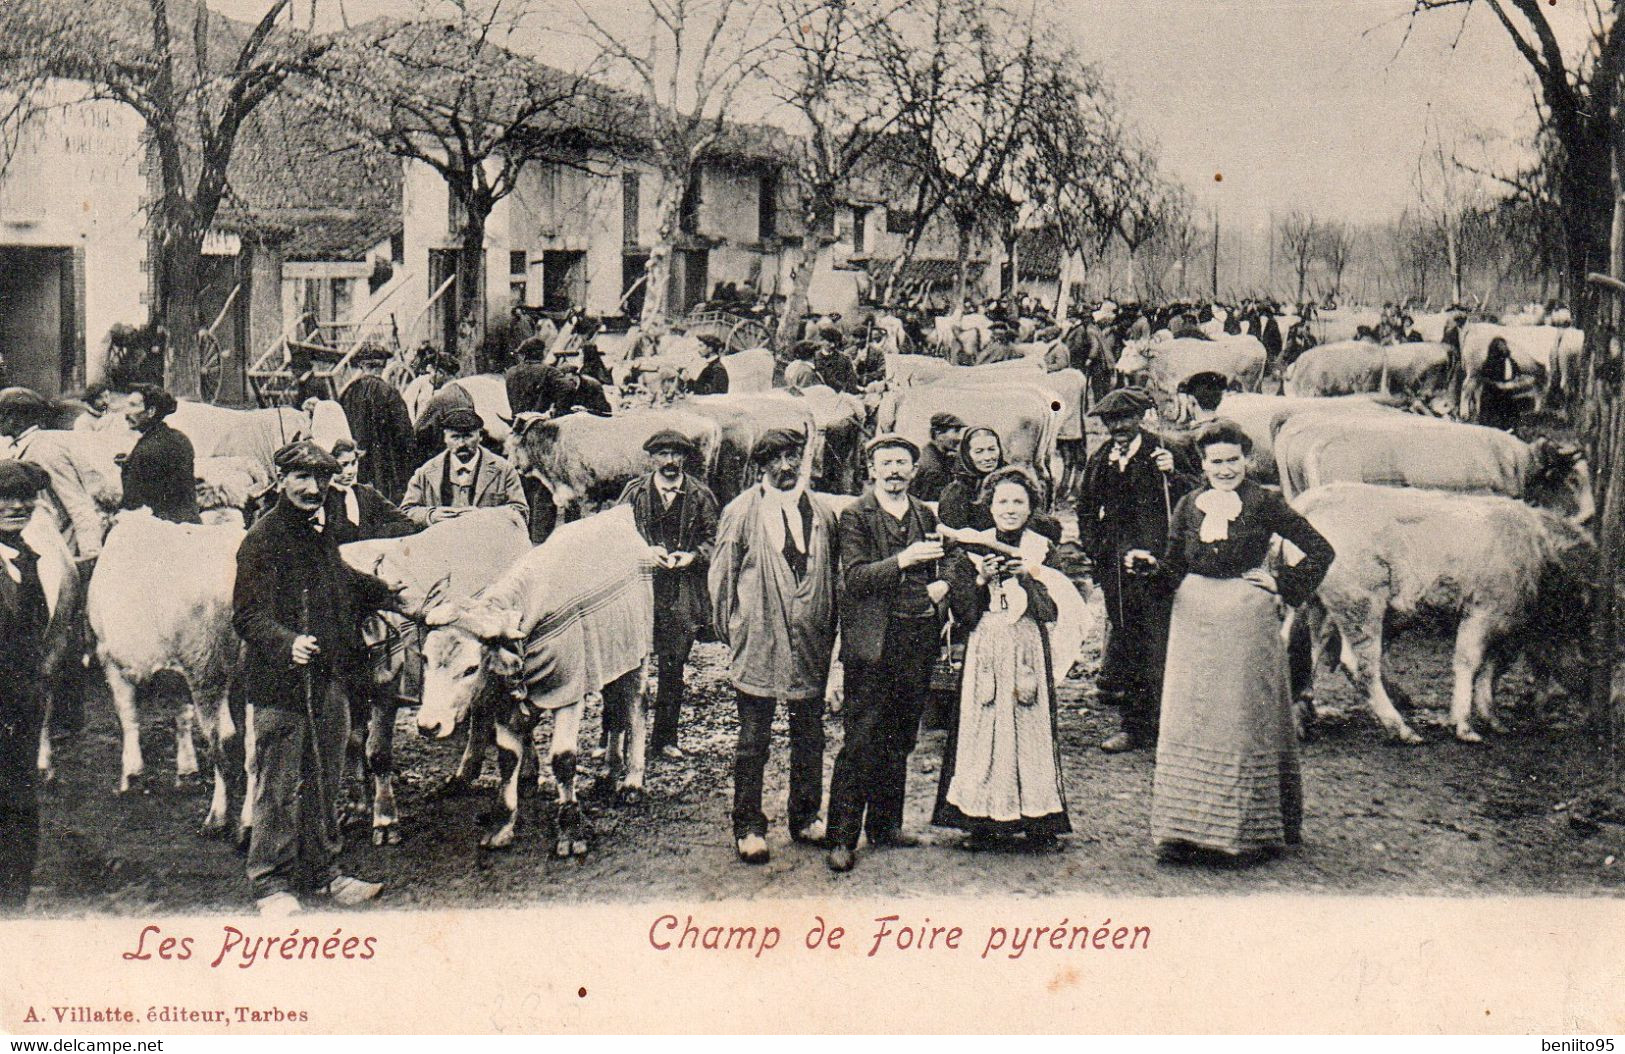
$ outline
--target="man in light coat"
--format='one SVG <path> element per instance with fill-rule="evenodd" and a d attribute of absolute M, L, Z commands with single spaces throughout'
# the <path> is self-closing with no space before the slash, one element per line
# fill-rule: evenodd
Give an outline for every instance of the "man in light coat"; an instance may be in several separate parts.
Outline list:
<path fill-rule="evenodd" d="M 730 648 L 730 679 L 736 690 L 740 724 L 734 771 L 733 827 L 739 858 L 750 865 L 768 862 L 767 821 L 762 809 L 763 779 L 777 699 L 785 699 L 790 715 L 791 762 L 788 817 L 793 840 L 820 845 L 824 834 L 818 821 L 823 779 L 823 700 L 836 630 L 838 565 L 836 517 L 824 499 L 805 490 L 803 464 L 806 436 L 784 428 L 765 432 L 753 449 L 753 460 L 763 471 L 762 481 L 741 493 L 721 513 L 708 580 L 717 635 Z"/>
<path fill-rule="evenodd" d="M 528 523 L 529 508 L 518 473 L 507 460 L 484 449 L 480 444 L 483 423 L 475 410 L 458 407 L 447 412 L 440 422 L 445 450 L 418 468 L 408 483 L 400 510 L 415 523 L 425 526 L 460 515 L 471 507 L 508 507 L 514 510 L 522 523 Z"/>

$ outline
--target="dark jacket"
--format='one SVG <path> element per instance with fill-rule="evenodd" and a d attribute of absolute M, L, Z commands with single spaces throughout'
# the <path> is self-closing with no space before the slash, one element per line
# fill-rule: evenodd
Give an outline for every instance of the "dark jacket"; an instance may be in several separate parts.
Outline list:
<path fill-rule="evenodd" d="M 851 361 L 843 352 L 832 350 L 815 356 L 812 364 L 825 384 L 839 392 L 854 394 L 860 391 L 856 371 Z"/>
<path fill-rule="evenodd" d="M 888 516 L 871 490 L 841 512 L 839 523 L 841 579 L 840 626 L 843 662 L 874 663 L 880 660 L 895 594 L 903 578 L 896 551 L 889 549 L 886 529 L 880 517 Z M 923 535 L 936 529 L 937 521 L 930 509 L 911 495 L 908 516 L 915 518 Z"/>
<path fill-rule="evenodd" d="M 729 376 L 725 367 L 719 359 L 712 359 L 689 385 L 689 391 L 693 394 L 701 395 L 716 394 L 726 394 L 729 389 Z"/>
<path fill-rule="evenodd" d="M 505 387 L 512 415 L 517 415 L 524 412 L 543 412 L 551 406 L 554 393 L 558 386 L 559 370 L 542 362 L 526 361 L 510 367 L 505 374 Z"/>
<path fill-rule="evenodd" d="M 1276 491 L 1248 481 L 1243 482 L 1238 492 L 1241 503 L 1240 515 L 1229 522 L 1226 540 L 1202 543 L 1199 534 L 1205 515 L 1196 505 L 1196 500 L 1207 488 L 1187 494 L 1175 509 L 1170 534 L 1158 575 L 1169 588 L 1176 587 L 1188 572 L 1214 578 L 1233 578 L 1264 565 L 1276 536 L 1289 541 L 1304 554 L 1296 565 L 1275 568 L 1279 596 L 1288 605 L 1298 605 L 1314 594 L 1336 556 L 1330 543 Z"/>
<path fill-rule="evenodd" d="M 934 443 L 927 443 L 922 449 L 918 468 L 910 485 L 910 494 L 922 501 L 938 501 L 944 488 L 952 477 L 952 460 L 940 452 Z"/>
<path fill-rule="evenodd" d="M 588 377 L 578 375 L 573 386 L 562 376 L 551 393 L 550 403 L 541 409 L 556 416 L 578 411 L 583 411 L 603 416 L 611 416 L 612 410 L 602 385 Z"/>
<path fill-rule="evenodd" d="M 36 588 L 27 593 L 0 566 L 0 726 L 25 730 L 35 728 L 43 715 L 45 639 L 50 617 L 48 605 L 37 572 L 38 557 L 20 537 L 0 536 L 0 542 L 19 550 L 18 567 L 32 561 L 35 569 L 31 584 Z"/>
<path fill-rule="evenodd" d="M 352 525 L 348 519 L 343 491 L 336 486 L 331 487 L 325 501 L 327 529 L 335 544 L 341 546 L 355 541 L 406 536 L 421 531 L 424 527 L 416 523 L 374 488 L 364 483 L 357 483 L 352 489 L 356 496 L 360 523 Z"/>
<path fill-rule="evenodd" d="M 364 671 L 365 654 L 360 637 L 360 622 L 367 613 L 393 606 L 392 592 L 381 580 L 345 565 L 332 536 L 312 529 L 307 514 L 280 498 L 276 506 L 249 530 L 238 551 L 233 600 L 233 626 L 246 645 L 242 682 L 247 704 L 303 712 L 305 704 L 304 672 L 292 660 L 291 645 L 302 632 L 315 636 L 322 651 L 309 666 L 318 687 L 334 676 L 348 683 Z"/>
<path fill-rule="evenodd" d="M 387 381 L 377 375 L 361 375 L 349 384 L 339 398 L 355 444 L 366 453 L 359 466 L 359 479 L 375 487 L 391 501 L 399 501 L 415 464 L 412 459 L 415 451 L 413 426 L 404 399 Z"/>
<path fill-rule="evenodd" d="M 686 475 L 676 502 L 678 521 L 676 544 L 667 549 L 694 553 L 694 561 L 680 571 L 656 568 L 654 572 L 656 600 L 655 623 L 656 647 L 690 637 L 710 622 L 711 604 L 707 582 L 720 509 L 714 495 L 699 478 Z M 617 504 L 630 504 L 639 534 L 651 544 L 659 543 L 656 526 L 662 510 L 651 472 L 628 483 Z"/>
<path fill-rule="evenodd" d="M 148 507 L 156 517 L 176 523 L 200 523 L 201 519 L 196 500 L 195 462 L 193 445 L 185 435 L 160 420 L 145 429 L 128 456 L 122 468 L 123 497 L 121 507 L 125 509 Z"/>

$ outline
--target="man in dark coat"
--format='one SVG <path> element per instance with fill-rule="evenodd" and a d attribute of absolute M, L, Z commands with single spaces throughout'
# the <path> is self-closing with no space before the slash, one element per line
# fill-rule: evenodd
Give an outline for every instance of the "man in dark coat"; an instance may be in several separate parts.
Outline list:
<path fill-rule="evenodd" d="M 397 607 L 393 589 L 377 578 L 348 567 L 328 529 L 324 500 L 338 466 L 333 456 L 307 440 L 283 447 L 275 456 L 279 494 L 275 507 L 251 527 L 238 552 L 233 599 L 233 626 L 246 645 L 242 682 L 253 716 L 256 747 L 254 817 L 246 871 L 262 915 L 281 916 L 300 911 L 299 894 L 325 895 L 342 906 L 375 898 L 382 886 L 340 874 L 336 864 L 341 847 L 337 805 L 350 720 L 346 692 L 367 672 L 359 625 L 366 612 Z"/>
<path fill-rule="evenodd" d="M 840 515 L 840 558 L 843 588 L 840 600 L 840 621 L 846 692 L 843 714 L 844 741 L 832 772 L 828 826 L 828 867 L 840 873 L 853 868 L 859 835 L 866 831 L 872 847 L 912 847 L 921 843 L 902 828 L 908 757 L 913 748 L 932 673 L 940 649 L 941 605 L 949 589 L 939 570 L 944 554 L 933 512 L 907 492 L 920 454 L 917 446 L 897 434 L 882 434 L 866 444 L 874 487 Z"/>
<path fill-rule="evenodd" d="M 939 500 L 942 490 L 952 479 L 960 441 L 966 426 L 961 418 L 950 412 L 939 412 L 932 415 L 929 423 L 930 441 L 921 453 L 918 465 L 908 492 L 921 501 L 934 502 Z"/>
<path fill-rule="evenodd" d="M 196 500 L 195 458 L 193 444 L 184 434 L 166 424 L 165 419 L 177 408 L 176 400 L 164 389 L 144 384 L 135 386 L 126 404 L 125 413 L 131 428 L 140 433 L 140 437 L 122 464 L 122 509 L 148 507 L 157 518 L 179 523 L 201 523 Z"/>
<path fill-rule="evenodd" d="M 396 505 L 372 486 L 359 481 L 360 467 L 368 452 L 349 439 L 340 437 L 333 445 L 331 452 L 339 467 L 324 501 L 329 532 L 337 545 L 372 539 L 401 537 L 419 532 L 424 526 L 415 522 Z"/>
<path fill-rule="evenodd" d="M 1101 743 L 1102 750 L 1116 754 L 1154 743 L 1172 600 L 1148 575 L 1153 560 L 1165 551 L 1171 509 L 1195 481 L 1177 471 L 1174 457 L 1140 426 L 1153 401 L 1141 390 L 1127 387 L 1109 393 L 1095 409 L 1111 436 L 1087 461 L 1078 507 L 1080 546 L 1092 561 L 1092 576 L 1103 591 L 1108 619 L 1107 644 L 1096 688 L 1102 700 L 1120 710 L 1121 729 Z"/>
<path fill-rule="evenodd" d="M 391 502 L 399 502 L 413 468 L 414 436 L 411 419 L 404 398 L 381 375 L 390 357 L 387 350 L 377 345 L 369 345 L 357 350 L 351 360 L 361 372 L 345 388 L 338 400 L 345 413 L 352 437 L 367 456 L 360 468 L 360 481 L 370 485 Z"/>
<path fill-rule="evenodd" d="M 840 332 L 827 326 L 824 332 L 832 334 L 815 355 L 812 364 L 825 384 L 838 392 L 854 394 L 859 391 L 856 369 L 845 351 Z"/>
<path fill-rule="evenodd" d="M 556 382 L 548 397 L 548 404 L 541 408 L 542 412 L 557 416 L 579 411 L 583 411 L 603 416 L 611 416 L 612 409 L 601 383 L 581 374 L 582 360 L 580 348 L 568 346 L 559 350 L 555 357 Z"/>
<path fill-rule="evenodd" d="M 526 412 L 545 412 L 551 405 L 553 394 L 558 386 L 558 370 L 544 362 L 549 350 L 549 342 L 535 335 L 522 342 L 516 350 L 519 361 L 505 372 L 505 386 L 512 415 Z"/>
<path fill-rule="evenodd" d="M 618 503 L 631 505 L 639 533 L 654 549 L 656 563 L 654 635 L 658 669 L 658 685 L 652 747 L 674 761 L 683 757 L 677 738 L 685 692 L 684 669 L 697 634 L 710 621 L 710 602 L 707 579 L 718 519 L 718 501 L 702 481 L 685 470 L 686 461 L 700 457 L 696 445 L 677 431 L 661 430 L 643 444 L 650 456 L 651 471 L 626 485 Z"/>
<path fill-rule="evenodd" d="M 19 913 L 26 905 L 37 855 L 39 831 L 36 765 L 45 706 L 44 691 L 45 636 L 51 614 L 37 567 L 39 556 L 21 536 L 49 479 L 47 473 L 36 465 L 18 460 L 0 461 L 0 915 Z"/>
<path fill-rule="evenodd" d="M 701 334 L 697 338 L 702 347 L 702 355 L 706 361 L 706 365 L 688 385 L 689 392 L 697 395 L 724 394 L 728 392 L 730 381 L 726 368 L 721 361 L 725 348 L 724 342 L 709 334 Z"/>

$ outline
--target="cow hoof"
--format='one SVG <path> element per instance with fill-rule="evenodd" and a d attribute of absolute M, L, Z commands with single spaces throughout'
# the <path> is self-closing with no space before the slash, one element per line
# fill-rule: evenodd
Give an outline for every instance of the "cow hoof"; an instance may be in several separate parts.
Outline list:
<path fill-rule="evenodd" d="M 641 803 L 645 797 L 642 787 L 628 786 L 620 789 L 617 795 L 618 804 L 626 806 L 634 806 Z"/>
<path fill-rule="evenodd" d="M 561 838 L 556 841 L 554 854 L 557 858 L 566 859 L 571 856 L 571 849 L 572 843 L 570 839 L 566 838 Z"/>
<path fill-rule="evenodd" d="M 234 848 L 240 854 L 246 854 L 250 844 L 252 831 L 252 827 L 242 827 L 237 832 L 234 841 Z"/>
<path fill-rule="evenodd" d="M 510 848 L 513 838 L 513 830 L 509 829 L 496 834 L 483 836 L 480 841 L 480 846 L 483 850 L 495 852 L 504 851 Z"/>
<path fill-rule="evenodd" d="M 585 857 L 588 853 L 589 848 L 588 843 L 584 840 L 575 840 L 570 843 L 570 854 L 579 858 Z"/>
<path fill-rule="evenodd" d="M 372 845 L 377 846 L 395 846 L 401 843 L 402 837 L 398 828 L 394 826 L 387 826 L 383 827 L 373 827 L 372 832 Z"/>
<path fill-rule="evenodd" d="M 224 817 L 207 816 L 198 829 L 198 837 L 224 837 L 229 829 Z"/>
<path fill-rule="evenodd" d="M 1479 743 L 1483 742 L 1483 737 L 1471 728 L 1463 727 L 1457 727 L 1455 734 L 1457 739 L 1463 742 L 1470 743 Z"/>
<path fill-rule="evenodd" d="M 1494 717 L 1484 718 L 1484 723 L 1489 730 L 1498 735 L 1505 735 L 1509 734 L 1509 728 L 1498 718 Z"/>
<path fill-rule="evenodd" d="M 128 775 L 121 783 L 116 793 L 120 796 L 150 795 L 152 791 L 151 779 L 144 771 Z"/>
<path fill-rule="evenodd" d="M 44 786 L 54 783 L 56 779 L 56 771 L 54 767 L 48 767 L 37 770 L 37 778 L 40 785 Z"/>

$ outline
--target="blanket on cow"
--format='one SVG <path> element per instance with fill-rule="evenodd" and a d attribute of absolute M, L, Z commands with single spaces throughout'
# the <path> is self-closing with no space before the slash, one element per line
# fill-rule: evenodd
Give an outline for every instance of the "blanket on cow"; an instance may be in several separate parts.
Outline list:
<path fill-rule="evenodd" d="M 482 594 L 479 605 L 463 621 L 482 638 L 501 636 L 524 640 L 524 678 L 532 705 L 549 710 L 579 703 L 585 695 L 638 668 L 653 649 L 653 566 L 648 546 L 636 530 L 631 506 L 619 506 L 558 528 L 543 544 L 533 549 Z"/>

